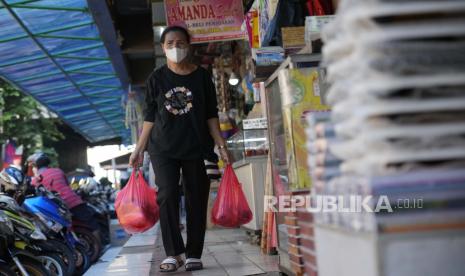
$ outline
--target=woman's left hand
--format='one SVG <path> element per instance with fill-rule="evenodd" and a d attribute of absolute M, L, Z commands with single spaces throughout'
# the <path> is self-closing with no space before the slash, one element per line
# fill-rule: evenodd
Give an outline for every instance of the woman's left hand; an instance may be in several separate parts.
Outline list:
<path fill-rule="evenodd" d="M 234 161 L 229 151 L 226 147 L 222 147 L 224 148 L 219 148 L 219 152 L 222 160 L 225 164 L 232 164 Z"/>

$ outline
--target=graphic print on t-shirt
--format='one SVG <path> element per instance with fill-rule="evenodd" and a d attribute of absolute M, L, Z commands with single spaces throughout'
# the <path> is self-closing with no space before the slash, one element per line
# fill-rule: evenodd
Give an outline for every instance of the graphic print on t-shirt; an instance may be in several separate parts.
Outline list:
<path fill-rule="evenodd" d="M 180 115 L 187 114 L 191 110 L 193 106 L 192 102 L 193 96 L 191 91 L 185 87 L 174 87 L 164 94 L 166 99 L 164 103 L 167 110 L 171 113 L 175 115 Z"/>

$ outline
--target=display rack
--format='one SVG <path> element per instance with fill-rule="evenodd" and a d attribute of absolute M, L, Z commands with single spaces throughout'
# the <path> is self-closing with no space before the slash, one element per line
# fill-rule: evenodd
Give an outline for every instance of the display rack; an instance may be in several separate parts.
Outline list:
<path fill-rule="evenodd" d="M 311 77 L 320 76 L 319 63 L 322 55 L 296 54 L 288 57 L 268 79 L 265 83 L 266 106 L 268 122 L 272 177 L 275 196 L 309 194 L 311 184 L 308 179 L 308 172 L 306 168 L 306 150 L 299 148 L 306 143 L 299 140 L 305 139 L 305 134 L 300 130 L 303 130 L 301 117 L 307 112 L 325 109 L 314 90 L 318 83 L 312 82 Z M 303 270 L 303 258 L 299 248 L 299 225 L 296 211 L 291 213 L 276 212 L 276 220 L 278 239 L 278 252 L 280 256 L 280 269 L 290 275 L 301 275 Z M 295 82 L 300 87 L 294 87 Z M 282 75 L 288 73 L 288 77 Z"/>
<path fill-rule="evenodd" d="M 360 276 L 378 276 L 401 275 L 419 276 L 432 275 L 443 275 L 447 265 L 447 276 L 462 276 L 465 270 L 465 232 L 460 230 L 427 231 L 423 232 L 394 233 L 356 232 L 341 228 L 328 225 L 317 224 L 315 228 L 315 239 L 326 242 L 315 243 L 318 254 L 318 261 L 319 275 Z"/>

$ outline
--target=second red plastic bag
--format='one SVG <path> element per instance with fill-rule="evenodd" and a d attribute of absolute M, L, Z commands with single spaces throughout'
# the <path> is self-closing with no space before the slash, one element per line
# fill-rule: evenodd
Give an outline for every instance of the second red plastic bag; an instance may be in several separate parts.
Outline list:
<path fill-rule="evenodd" d="M 211 218 L 213 223 L 225 227 L 238 227 L 251 221 L 253 216 L 246 199 L 241 186 L 230 164 L 225 169 L 225 171 L 219 187 L 218 193 L 212 209 Z"/>
<path fill-rule="evenodd" d="M 142 172 L 139 170 L 134 170 L 127 184 L 117 195 L 115 203 L 115 208 L 118 219 L 121 225 L 125 230 L 127 232 L 132 234 L 144 232 L 152 227 L 159 220 L 159 208 L 156 201 L 156 191 L 148 185 L 143 176 Z"/>

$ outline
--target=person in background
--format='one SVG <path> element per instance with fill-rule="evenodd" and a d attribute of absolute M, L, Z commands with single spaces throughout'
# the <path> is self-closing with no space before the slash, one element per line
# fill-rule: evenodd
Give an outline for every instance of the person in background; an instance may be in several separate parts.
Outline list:
<path fill-rule="evenodd" d="M 58 168 L 49 168 L 51 162 L 50 158 L 45 153 L 39 152 L 28 157 L 27 161 L 29 166 L 31 166 L 34 176 L 31 181 L 32 186 L 37 186 L 41 185 L 49 191 L 58 193 L 58 194 L 66 205 L 71 211 L 73 218 L 85 223 L 93 229 L 95 235 L 99 238 L 98 229 L 98 225 L 94 218 L 94 212 L 71 188 L 64 172 Z"/>
<path fill-rule="evenodd" d="M 120 178 L 120 190 L 121 190 L 126 186 L 128 182 L 130 177 L 129 178 L 129 173 L 126 171 L 121 171 Z"/>
<path fill-rule="evenodd" d="M 136 147 L 129 160 L 131 166 L 138 166 L 142 161 L 143 154 L 147 146 L 155 173 L 158 190 L 157 202 L 160 208 L 160 223 L 164 248 L 167 258 L 160 264 L 160 272 L 174 272 L 184 264 L 182 253 L 186 256 L 185 269 L 189 271 L 202 269 L 203 265 L 201 260 L 206 228 L 207 211 L 210 183 L 206 173 L 204 159 L 217 158 L 213 150 L 215 142 L 225 163 L 230 163 L 230 156 L 220 130 L 215 87 L 210 74 L 207 70 L 190 62 L 188 56 L 190 49 L 190 35 L 186 29 L 178 26 L 172 26 L 165 29 L 161 37 L 162 48 L 167 58 L 167 64 L 155 70 L 147 79 L 146 105 L 145 116 L 142 133 Z M 183 176 L 182 186 L 185 198 L 186 216 L 187 244 L 184 245 L 179 226 L 180 171 Z"/>

